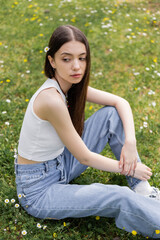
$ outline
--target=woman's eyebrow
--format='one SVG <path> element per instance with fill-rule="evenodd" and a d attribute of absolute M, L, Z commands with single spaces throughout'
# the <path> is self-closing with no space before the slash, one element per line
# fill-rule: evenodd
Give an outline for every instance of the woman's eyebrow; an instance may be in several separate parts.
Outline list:
<path fill-rule="evenodd" d="M 63 55 L 68 55 L 72 56 L 73 54 L 67 52 L 63 52 L 63 53 L 60 54 Z M 82 52 L 84 53 L 79 54 L 79 56 L 86 54 L 86 52 Z"/>

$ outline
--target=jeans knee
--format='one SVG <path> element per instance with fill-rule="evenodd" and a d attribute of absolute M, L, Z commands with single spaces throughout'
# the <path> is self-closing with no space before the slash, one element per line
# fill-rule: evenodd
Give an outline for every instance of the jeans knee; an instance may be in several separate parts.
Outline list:
<path fill-rule="evenodd" d="M 122 121 L 117 110 L 114 106 L 107 106 L 103 108 L 105 109 L 104 110 L 107 117 L 108 115 L 108 121 L 110 130 L 116 133 L 117 132 L 119 132 L 119 129 L 123 129 L 123 126 Z"/>
<path fill-rule="evenodd" d="M 106 106 L 102 108 L 105 110 L 107 110 L 108 113 L 108 111 L 111 112 L 116 112 L 117 111 L 115 107 L 113 106 Z"/>
<path fill-rule="evenodd" d="M 119 118 L 120 119 L 119 113 L 118 112 L 116 108 L 117 107 L 111 106 L 106 106 L 102 109 L 107 113 L 105 114 L 109 114 L 112 118 L 112 116 L 115 118 Z"/>
<path fill-rule="evenodd" d="M 127 205 L 126 206 L 130 203 L 133 202 L 134 196 L 135 193 L 128 187 L 122 187 L 120 193 L 119 193 L 121 201 L 122 201 L 123 205 Z"/>

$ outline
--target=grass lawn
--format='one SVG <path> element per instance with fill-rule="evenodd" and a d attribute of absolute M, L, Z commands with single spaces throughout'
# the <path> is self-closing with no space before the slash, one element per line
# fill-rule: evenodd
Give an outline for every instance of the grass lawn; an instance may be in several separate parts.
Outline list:
<path fill-rule="evenodd" d="M 92 240 L 112 239 L 117 240 L 137 239 L 142 240 L 146 238 L 117 229 L 113 219 L 94 217 L 79 219 L 68 219 L 59 221 L 43 220 L 36 219 L 26 213 L 18 204 L 16 192 L 14 169 L 14 156 L 17 150 L 19 135 L 25 111 L 30 98 L 46 79 L 43 70 L 45 53 L 44 49 L 47 45 L 51 34 L 56 27 L 63 24 L 71 24 L 80 28 L 86 35 L 90 43 L 92 60 L 91 78 L 90 85 L 118 95 L 128 100 L 132 108 L 135 122 L 138 151 L 143 162 L 153 169 L 153 175 L 149 183 L 160 188 L 160 141 L 159 137 L 160 127 L 160 46 L 160 0 L 131 0 L 46 0 L 1 0 L 0 19 L 0 142 L 0 239 L 5 240 L 23 239 L 32 240 L 62 239 L 67 240 L 77 240 L 81 239 Z M 85 173 L 73 182 L 80 184 L 88 184 L 95 182 L 110 184 L 127 185 L 125 178 L 116 174 L 104 172 L 89 168 Z M 90 104 L 86 104 L 86 118 L 95 112 L 101 106 Z M 109 148 L 106 147 L 101 154 L 114 158 Z M 9 203 L 4 202 L 9 198 Z"/>

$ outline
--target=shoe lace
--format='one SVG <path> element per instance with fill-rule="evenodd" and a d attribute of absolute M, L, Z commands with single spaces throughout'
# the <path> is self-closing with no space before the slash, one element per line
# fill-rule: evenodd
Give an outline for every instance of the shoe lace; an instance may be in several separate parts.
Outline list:
<path fill-rule="evenodd" d="M 151 195 L 150 193 L 149 197 L 153 198 L 157 198 L 155 199 L 160 200 L 160 190 L 158 188 L 152 187 L 152 190 L 153 188 Z"/>

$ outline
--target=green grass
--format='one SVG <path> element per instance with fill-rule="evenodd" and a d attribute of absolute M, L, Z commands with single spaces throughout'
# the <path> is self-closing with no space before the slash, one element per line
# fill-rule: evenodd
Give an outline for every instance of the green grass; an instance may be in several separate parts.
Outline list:
<path fill-rule="evenodd" d="M 15 150 L 17 147 L 22 121 L 28 101 L 37 88 L 46 80 L 43 73 L 44 55 L 44 49 L 47 45 L 51 34 L 56 27 L 62 24 L 72 24 L 80 28 L 86 35 L 90 43 L 92 59 L 91 86 L 108 91 L 125 98 L 129 101 L 133 111 L 135 123 L 138 150 L 143 162 L 153 169 L 153 176 L 150 181 L 151 185 L 160 186 L 160 150 L 159 146 L 160 116 L 159 96 L 160 92 L 160 41 L 160 22 L 158 10 L 160 6 L 159 0 L 132 1 L 92 0 L 53 1 L 47 0 L 30 1 L 24 0 L 15 1 L 11 0 L 1 0 L 0 17 L 0 106 L 0 165 L 1 169 L 0 176 L 0 239 L 26 239 L 30 240 L 53 239 L 75 240 L 82 239 L 90 240 L 115 239 L 145 239 L 141 236 L 134 236 L 116 228 L 114 219 L 101 218 L 97 221 L 95 217 L 79 219 L 67 219 L 63 221 L 38 220 L 28 215 L 21 207 L 15 208 L 15 203 L 4 203 L 5 199 L 15 199 L 17 203 L 14 169 L 13 163 Z M 90 168 L 73 182 L 80 184 L 89 184 L 93 182 L 126 185 L 125 177 L 110 173 L 106 173 Z M 97 105 L 86 104 L 86 118 L 101 107 Z M 107 146 L 101 154 L 114 157 Z M 22 236 L 21 231 L 26 230 L 28 235 Z M 42 225 L 41 229 L 37 228 L 37 223 Z M 144 122 L 147 122 L 147 127 L 143 127 Z M 44 225 L 48 225 L 46 229 L 42 229 Z M 6 102 L 8 98 L 10 102 Z"/>

